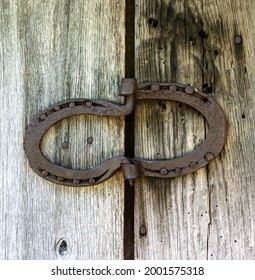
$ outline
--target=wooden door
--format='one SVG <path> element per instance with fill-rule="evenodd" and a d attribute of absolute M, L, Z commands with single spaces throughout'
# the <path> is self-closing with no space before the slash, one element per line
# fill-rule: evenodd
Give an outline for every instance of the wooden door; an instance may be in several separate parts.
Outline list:
<path fill-rule="evenodd" d="M 255 84 L 254 71 L 254 1 L 224 0 L 116 0 L 34 1 L 0 0 L 0 93 L 2 104 L 0 112 L 0 207 L 1 211 L 0 228 L 0 259 L 121 259 L 125 258 L 144 259 L 255 259 L 255 242 L 254 225 L 255 221 L 254 122 L 255 108 L 253 90 Z M 228 123 L 227 142 L 221 154 L 206 167 L 186 176 L 170 179 L 141 178 L 135 180 L 134 190 L 124 182 L 122 174 L 118 172 L 104 183 L 97 186 L 82 188 L 72 188 L 48 182 L 34 173 L 29 166 L 23 147 L 25 129 L 35 114 L 58 101 L 81 97 L 124 102 L 117 94 L 121 79 L 126 76 L 138 78 L 138 82 L 152 81 L 175 82 L 194 85 L 214 97 L 224 110 Z M 204 141 L 208 130 L 205 120 L 198 112 L 183 104 L 158 100 L 138 102 L 134 115 L 127 118 L 80 116 L 64 120 L 50 129 L 44 137 L 42 148 L 47 158 L 54 162 L 73 168 L 91 168 L 111 157 L 124 154 L 149 159 L 158 159 L 178 157 L 192 150 Z"/>
<path fill-rule="evenodd" d="M 72 188 L 50 183 L 36 175 L 29 166 L 23 147 L 25 128 L 38 112 L 59 101 L 78 97 L 100 99 L 122 102 L 118 95 L 118 89 L 121 79 L 125 74 L 125 1 L 60 1 L 48 0 L 6 1 L 0 1 L 1 41 L 0 61 L 1 97 L 3 106 L 1 112 L 1 136 L 0 159 L 2 167 L 0 199 L 1 203 L 0 259 L 123 259 L 123 238 L 124 180 L 120 172 L 106 182 L 98 186 L 85 188 Z M 63 165 L 75 168 L 92 168 L 107 159 L 119 154 L 124 154 L 124 118 L 106 118 L 81 116 L 64 120 L 50 129 L 43 139 L 43 151 L 50 160 Z M 93 144 L 87 143 L 88 137 L 93 137 Z"/>
<path fill-rule="evenodd" d="M 136 180 L 135 199 L 135 250 L 137 259 L 255 259 L 255 239 L 254 230 L 255 214 L 254 210 L 255 206 L 254 137 L 254 126 L 255 100 L 253 92 L 254 85 L 254 24 L 254 1 L 223 0 L 189 1 L 176 1 L 142 0 L 136 2 L 136 42 L 135 63 L 136 77 L 141 81 L 170 81 L 191 84 L 200 88 L 214 97 L 224 110 L 228 121 L 228 129 L 227 142 L 221 154 L 209 165 L 190 175 L 169 180 L 147 179 Z M 141 103 L 136 110 L 136 138 L 135 155 L 141 157 L 159 159 L 179 156 L 191 151 L 203 141 L 208 130 L 203 118 L 188 106 L 160 101 Z"/>

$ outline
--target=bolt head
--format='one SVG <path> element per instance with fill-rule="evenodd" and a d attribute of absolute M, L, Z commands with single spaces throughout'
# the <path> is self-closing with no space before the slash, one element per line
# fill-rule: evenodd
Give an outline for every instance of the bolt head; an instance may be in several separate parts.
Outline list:
<path fill-rule="evenodd" d="M 196 162 L 192 161 L 189 166 L 190 166 L 191 169 L 195 169 L 196 167 Z"/>
<path fill-rule="evenodd" d="M 141 226 L 139 230 L 139 234 L 142 236 L 146 235 L 147 231 L 146 227 L 144 226 L 145 225 Z"/>
<path fill-rule="evenodd" d="M 169 88 L 170 91 L 175 92 L 177 90 L 177 86 L 173 85 L 170 85 Z"/>
<path fill-rule="evenodd" d="M 93 142 L 93 137 L 88 137 L 87 139 L 87 143 L 90 144 L 94 143 Z"/>
<path fill-rule="evenodd" d="M 194 88 L 192 86 L 188 86 L 185 88 L 185 92 L 189 94 L 192 94 L 194 92 Z"/>
<path fill-rule="evenodd" d="M 240 36 L 235 36 L 235 42 L 236 44 L 240 44 L 242 41 L 242 37 Z"/>
<path fill-rule="evenodd" d="M 92 102 L 89 101 L 84 104 L 88 107 L 92 107 Z"/>
<path fill-rule="evenodd" d="M 54 107 L 55 111 L 59 111 L 60 110 L 60 106 L 58 105 L 57 105 Z"/>
<path fill-rule="evenodd" d="M 49 173 L 45 170 L 44 169 L 41 173 L 43 177 L 47 177 Z"/>
<path fill-rule="evenodd" d="M 89 184 L 94 184 L 95 183 L 95 179 L 94 178 L 90 178 L 89 180 Z"/>
<path fill-rule="evenodd" d="M 45 120 L 47 118 L 46 114 L 42 114 L 40 117 L 41 120 Z"/>
<path fill-rule="evenodd" d="M 62 144 L 62 148 L 65 149 L 69 148 L 68 147 L 68 142 L 63 142 Z"/>
<path fill-rule="evenodd" d="M 208 162 L 209 161 L 213 160 L 214 156 L 212 153 L 209 153 L 205 154 L 205 158 Z"/>
<path fill-rule="evenodd" d="M 182 173 L 182 169 L 180 168 L 175 168 L 175 172 L 178 176 L 179 175 Z"/>
<path fill-rule="evenodd" d="M 78 185 L 80 182 L 80 180 L 76 179 L 74 179 L 73 182 L 74 185 Z"/>
<path fill-rule="evenodd" d="M 168 170 L 165 168 L 161 168 L 160 170 L 160 174 L 163 175 L 167 175 L 168 174 Z"/>
<path fill-rule="evenodd" d="M 64 178 L 60 176 L 58 176 L 57 179 L 59 182 L 63 182 L 64 180 Z"/>
<path fill-rule="evenodd" d="M 155 91 L 159 91 L 160 90 L 160 86 L 158 84 L 155 84 L 151 85 L 151 90 Z"/>

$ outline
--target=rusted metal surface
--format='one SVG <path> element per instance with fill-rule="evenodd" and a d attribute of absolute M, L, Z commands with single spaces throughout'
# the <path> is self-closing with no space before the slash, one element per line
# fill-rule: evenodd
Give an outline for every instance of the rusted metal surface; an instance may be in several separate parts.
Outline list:
<path fill-rule="evenodd" d="M 223 148 L 226 138 L 227 123 L 224 113 L 218 103 L 210 96 L 198 89 L 189 85 L 185 85 L 177 83 L 143 83 L 137 84 L 135 79 L 123 79 L 120 91 L 120 95 L 125 97 L 125 105 L 100 100 L 73 99 L 53 105 L 38 115 L 27 128 L 24 145 L 25 149 L 31 168 L 40 176 L 52 182 L 70 186 L 88 186 L 98 184 L 106 180 L 110 177 L 121 167 L 123 171 L 124 178 L 130 180 L 144 176 L 152 177 L 169 178 L 187 174 L 193 172 L 207 164 L 217 156 Z M 122 155 L 110 159 L 104 162 L 99 166 L 95 168 L 87 170 L 81 170 L 69 169 L 55 164 L 46 159 L 42 152 L 40 147 L 43 136 L 50 127 L 63 119 L 77 115 L 92 115 L 111 116 L 115 117 L 120 116 L 125 116 L 131 113 L 134 108 L 135 101 L 150 99 L 170 100 L 184 103 L 192 107 L 201 113 L 205 118 L 209 125 L 209 132 L 207 137 L 204 142 L 193 151 L 181 157 L 169 160 L 146 160 L 137 158 L 133 159 L 128 159 Z M 63 143 L 61 147 L 66 148 L 69 143 Z M 93 138 L 89 137 L 88 143 L 92 143 Z"/>

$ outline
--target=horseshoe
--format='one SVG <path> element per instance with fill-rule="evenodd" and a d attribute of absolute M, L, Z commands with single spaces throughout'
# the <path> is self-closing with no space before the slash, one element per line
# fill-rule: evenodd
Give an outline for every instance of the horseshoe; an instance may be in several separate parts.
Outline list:
<path fill-rule="evenodd" d="M 123 79 L 120 91 L 120 95 L 125 97 L 125 104 L 120 104 L 103 100 L 75 99 L 60 102 L 51 106 L 37 115 L 28 126 L 25 134 L 24 147 L 31 169 L 40 176 L 52 182 L 69 186 L 89 186 L 98 184 L 106 180 L 114 174 L 120 167 L 123 171 L 124 179 L 132 179 L 144 176 L 164 178 L 169 178 L 187 174 L 193 172 L 209 163 L 212 160 L 220 153 L 226 140 L 227 124 L 224 112 L 216 101 L 205 93 L 194 87 L 177 83 L 136 83 L 136 79 Z M 136 101 L 148 99 L 156 99 L 177 101 L 188 105 L 200 112 L 205 118 L 209 125 L 209 132 L 204 142 L 193 151 L 181 157 L 169 160 L 146 160 L 137 158 L 129 159 L 122 155 L 111 158 L 94 168 L 85 170 L 80 170 L 63 167 L 53 163 L 44 156 L 41 150 L 41 142 L 47 130 L 56 123 L 66 118 L 78 115 L 123 116 L 130 114 L 133 111 Z"/>

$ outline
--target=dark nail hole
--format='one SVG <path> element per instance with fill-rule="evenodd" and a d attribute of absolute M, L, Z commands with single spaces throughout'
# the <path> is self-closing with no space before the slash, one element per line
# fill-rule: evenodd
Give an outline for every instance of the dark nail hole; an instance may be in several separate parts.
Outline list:
<path fill-rule="evenodd" d="M 203 89 L 207 88 L 208 87 L 208 83 L 204 83 L 203 85 Z"/>
<path fill-rule="evenodd" d="M 194 46 L 196 42 L 196 38 L 192 36 L 190 36 L 189 40 L 192 44 Z"/>
<path fill-rule="evenodd" d="M 180 108 L 182 108 L 182 105 L 180 104 L 177 106 Z"/>
<path fill-rule="evenodd" d="M 206 91 L 208 93 L 212 93 L 213 92 L 213 88 L 210 86 L 209 86 Z"/>
<path fill-rule="evenodd" d="M 242 119 L 245 119 L 246 118 L 245 114 L 242 114 Z"/>
<path fill-rule="evenodd" d="M 201 100 L 205 103 L 209 102 L 208 101 L 208 98 L 204 98 Z"/>
<path fill-rule="evenodd" d="M 149 18 L 148 22 L 151 27 L 156 28 L 158 25 L 158 20 L 157 20 L 153 18 Z"/>
<path fill-rule="evenodd" d="M 219 53 L 218 50 L 214 50 L 214 54 L 216 57 Z"/>
<path fill-rule="evenodd" d="M 209 37 L 207 33 L 202 29 L 199 31 L 199 36 L 203 39 L 207 39 Z"/>
<path fill-rule="evenodd" d="M 158 104 L 161 108 L 162 107 L 163 110 L 166 110 L 166 106 L 164 102 L 160 101 L 159 100 Z"/>

